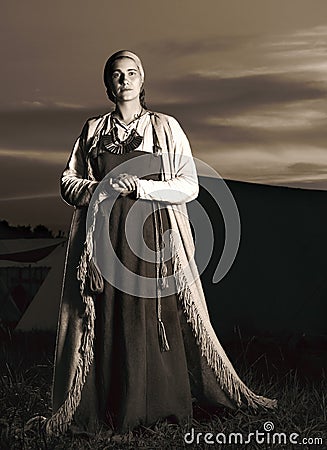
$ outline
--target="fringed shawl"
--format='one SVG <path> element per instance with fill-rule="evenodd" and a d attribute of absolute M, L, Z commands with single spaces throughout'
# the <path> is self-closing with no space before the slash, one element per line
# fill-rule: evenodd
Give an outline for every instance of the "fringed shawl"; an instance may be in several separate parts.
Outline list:
<path fill-rule="evenodd" d="M 211 324 L 200 277 L 194 257 L 195 249 L 186 206 L 186 202 L 194 199 L 198 194 L 198 184 L 195 167 L 189 146 L 184 146 L 176 152 L 171 127 L 171 120 L 176 120 L 160 113 L 151 113 L 151 118 L 157 139 L 157 150 L 162 154 L 163 166 L 160 181 L 142 180 L 138 185 L 137 197 L 157 201 L 164 201 L 168 212 L 171 226 L 170 243 L 172 255 L 174 275 L 181 304 L 187 321 L 190 325 L 202 354 L 215 374 L 218 386 L 239 406 L 244 403 L 255 408 L 259 406 L 270 408 L 276 407 L 277 401 L 254 394 L 240 379 L 223 349 Z M 62 178 L 62 191 L 64 199 L 71 204 L 74 194 L 90 199 L 93 191 L 92 204 L 94 220 L 86 231 L 86 240 L 79 264 L 77 276 L 80 284 L 81 301 L 84 305 L 84 311 L 78 357 L 74 359 L 73 375 L 65 399 L 46 423 L 46 432 L 51 433 L 63 432 L 69 427 L 81 398 L 82 390 L 93 360 L 93 347 L 95 318 L 94 297 L 86 287 L 87 276 L 90 270 L 94 269 L 92 236 L 100 203 L 108 196 L 107 189 L 101 189 L 102 185 L 95 182 L 88 156 L 96 146 L 107 115 L 94 119 L 88 126 L 88 135 L 84 134 L 76 144 Z M 84 177 L 75 169 L 75 165 L 82 163 L 85 170 Z M 176 203 L 170 199 L 174 189 L 182 194 L 176 196 Z M 84 194 L 80 194 L 79 188 L 84 189 Z"/>

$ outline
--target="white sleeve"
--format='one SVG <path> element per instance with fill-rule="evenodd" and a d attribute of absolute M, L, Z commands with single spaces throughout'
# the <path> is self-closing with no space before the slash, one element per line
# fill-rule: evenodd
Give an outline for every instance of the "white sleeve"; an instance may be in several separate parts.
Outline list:
<path fill-rule="evenodd" d="M 87 179 L 86 174 L 86 143 L 89 126 L 89 121 L 87 121 L 83 128 L 80 137 L 76 140 L 65 169 L 61 175 L 60 182 L 61 195 L 65 202 L 76 207 L 87 206 L 94 191 L 98 185 L 98 182 Z"/>
<path fill-rule="evenodd" d="M 168 180 L 162 181 L 140 179 L 137 181 L 136 198 L 166 202 L 174 204 L 179 204 L 188 202 L 196 198 L 199 192 L 199 187 L 196 169 L 189 142 L 179 123 L 173 117 L 169 117 L 169 124 L 172 132 L 174 149 L 172 149 L 174 153 L 175 162 L 178 169 L 174 178 Z"/>

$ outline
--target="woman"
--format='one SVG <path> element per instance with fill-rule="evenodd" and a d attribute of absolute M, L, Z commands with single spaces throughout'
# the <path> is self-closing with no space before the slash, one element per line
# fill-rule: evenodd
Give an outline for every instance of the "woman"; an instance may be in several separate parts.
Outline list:
<path fill-rule="evenodd" d="M 252 406 L 275 407 L 275 401 L 256 395 L 240 380 L 223 350 L 210 323 L 200 279 L 194 259 L 194 244 L 187 214 L 186 203 L 196 198 L 199 190 L 196 170 L 187 138 L 175 118 L 147 110 L 144 100 L 144 71 L 140 59 L 131 51 L 119 51 L 111 56 L 105 65 L 104 80 L 109 99 L 115 103 L 115 109 L 110 113 L 88 120 L 76 142 L 61 180 L 62 198 L 75 208 L 68 245 L 57 338 L 53 391 L 53 415 L 46 423 L 47 433 L 65 431 L 74 422 L 79 429 L 93 431 L 104 422 L 117 432 L 125 432 L 141 424 L 149 425 L 161 418 L 172 418 L 180 423 L 192 417 L 192 400 L 215 406 L 224 405 L 232 408 L 245 402 Z"/>

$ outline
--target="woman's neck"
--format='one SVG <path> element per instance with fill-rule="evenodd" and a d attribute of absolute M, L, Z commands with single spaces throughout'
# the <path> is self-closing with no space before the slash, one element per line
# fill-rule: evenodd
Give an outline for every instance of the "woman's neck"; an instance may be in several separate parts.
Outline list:
<path fill-rule="evenodd" d="M 114 113 L 116 117 L 128 125 L 130 123 L 142 112 L 142 107 L 139 101 L 135 102 L 131 101 L 132 102 L 125 102 L 117 103 L 116 106 Z"/>

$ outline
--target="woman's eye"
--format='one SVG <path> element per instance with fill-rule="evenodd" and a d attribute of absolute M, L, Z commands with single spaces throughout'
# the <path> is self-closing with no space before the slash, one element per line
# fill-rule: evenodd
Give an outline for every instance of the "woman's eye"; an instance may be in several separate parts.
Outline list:
<path fill-rule="evenodd" d="M 117 72 L 118 73 L 113 73 L 112 76 L 112 78 L 118 78 L 119 77 L 119 73 Z"/>

